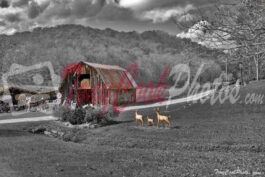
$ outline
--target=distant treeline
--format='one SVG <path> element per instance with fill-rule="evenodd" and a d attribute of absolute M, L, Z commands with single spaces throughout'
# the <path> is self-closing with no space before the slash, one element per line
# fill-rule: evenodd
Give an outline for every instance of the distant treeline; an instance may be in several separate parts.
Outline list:
<path fill-rule="evenodd" d="M 28 66 L 42 62 L 51 61 L 53 64 L 55 72 L 60 75 L 65 65 L 77 61 L 86 61 L 107 64 L 118 65 L 124 68 L 135 62 L 138 64 L 139 68 L 137 75 L 136 81 L 146 83 L 151 82 L 157 82 L 161 74 L 168 65 L 173 66 L 180 63 L 185 63 L 189 65 L 191 69 L 191 74 L 195 75 L 200 65 L 204 62 L 205 66 L 200 78 L 200 82 L 212 81 L 220 75 L 225 65 L 224 61 L 225 55 L 221 52 L 208 49 L 190 41 L 190 40 L 179 39 L 166 33 L 159 31 L 149 31 L 141 33 L 133 32 L 118 32 L 111 29 L 100 30 L 76 25 L 61 25 L 61 26 L 50 28 L 37 28 L 30 32 L 17 33 L 12 36 L 0 35 L 0 44 L 1 72 L 4 73 L 8 71 L 12 63 L 16 63 Z"/>

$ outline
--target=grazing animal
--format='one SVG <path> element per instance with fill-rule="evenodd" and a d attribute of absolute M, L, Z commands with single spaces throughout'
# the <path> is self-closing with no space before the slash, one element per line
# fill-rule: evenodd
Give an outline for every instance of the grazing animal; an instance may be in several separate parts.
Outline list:
<path fill-rule="evenodd" d="M 154 120 L 148 116 L 147 115 L 147 119 L 148 125 L 150 125 L 154 126 Z"/>
<path fill-rule="evenodd" d="M 159 109 L 154 110 L 156 111 L 157 117 L 157 127 L 158 127 L 160 122 L 164 122 L 168 123 L 168 126 L 171 127 L 169 119 L 170 116 L 165 116 L 161 115 Z"/>
<path fill-rule="evenodd" d="M 138 114 L 138 110 L 135 110 L 136 126 L 138 123 L 138 121 L 140 121 L 142 126 L 143 126 L 143 116 Z"/>

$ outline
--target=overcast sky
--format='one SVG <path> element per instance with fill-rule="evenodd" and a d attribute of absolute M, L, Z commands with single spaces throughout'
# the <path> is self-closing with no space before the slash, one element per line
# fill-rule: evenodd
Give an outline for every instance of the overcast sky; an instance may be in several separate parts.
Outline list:
<path fill-rule="evenodd" d="M 180 21 L 184 19 L 192 18 L 192 14 L 188 14 L 195 8 L 200 7 L 206 7 L 212 4 L 215 0 L 0 0 L 0 34 L 11 34 L 17 31 L 27 31 L 39 26 L 41 27 L 54 26 L 61 24 L 81 24 L 85 26 L 89 26 L 102 29 L 107 28 L 123 31 L 141 31 L 158 29 L 163 30 L 172 34 L 176 34 L 180 32 L 172 20 L 172 17 Z"/>

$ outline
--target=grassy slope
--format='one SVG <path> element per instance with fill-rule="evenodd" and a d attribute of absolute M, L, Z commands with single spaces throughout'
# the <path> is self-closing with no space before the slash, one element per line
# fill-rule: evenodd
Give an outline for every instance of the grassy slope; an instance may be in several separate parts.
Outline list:
<path fill-rule="evenodd" d="M 179 107 L 179 105 L 170 106 L 169 110 L 172 117 L 171 119 L 173 128 L 139 127 L 135 126 L 134 117 L 134 112 L 124 112 L 120 116 L 124 123 L 107 127 L 91 130 L 84 130 L 80 133 L 85 137 L 81 144 L 67 143 L 59 140 L 38 135 L 34 135 L 24 132 L 23 128 L 40 124 L 41 123 L 0 126 L 0 139 L 1 143 L 0 154 L 0 162 L 5 165 L 6 173 L 14 171 L 26 177 L 33 176 L 62 176 L 66 177 L 79 176 L 177 176 L 216 176 L 214 169 L 235 171 L 238 168 L 242 170 L 263 172 L 265 174 L 264 166 L 265 166 L 264 154 L 265 150 L 264 140 L 265 136 L 265 104 L 248 106 L 239 103 L 232 105 L 228 103 L 222 105 L 218 104 L 211 106 L 207 103 L 203 105 L 199 104 L 195 104 L 190 107 L 176 111 Z M 265 82 L 259 82 L 240 90 L 243 99 L 247 93 L 264 93 Z M 140 110 L 140 114 L 147 114 L 155 118 L 153 109 Z M 162 113 L 166 108 L 161 108 Z M 47 124 L 55 125 L 53 122 Z"/>

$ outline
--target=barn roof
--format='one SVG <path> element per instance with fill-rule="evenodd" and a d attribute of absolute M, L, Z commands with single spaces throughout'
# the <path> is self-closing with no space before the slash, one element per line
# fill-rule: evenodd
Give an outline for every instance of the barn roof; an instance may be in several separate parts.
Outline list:
<path fill-rule="evenodd" d="M 129 89 L 138 87 L 136 83 L 129 72 L 127 74 L 125 69 L 115 65 L 106 65 L 94 63 L 86 62 L 81 61 L 81 62 L 76 63 L 68 65 L 68 66 L 64 69 L 69 70 L 72 72 L 76 71 L 80 65 L 80 64 L 89 66 L 95 69 L 96 71 L 101 77 L 104 83 L 108 87 L 112 87 L 113 89 L 120 88 L 124 88 L 127 83 L 129 83 Z M 123 84 L 120 87 L 119 85 L 120 81 L 123 77 L 125 75 Z M 62 75 L 66 76 L 65 74 Z"/>
<path fill-rule="evenodd" d="M 87 62 L 83 62 L 83 63 L 92 67 L 95 68 L 109 70 L 117 70 L 126 71 L 126 70 L 118 66 L 114 65 L 106 65 L 94 63 Z"/>

